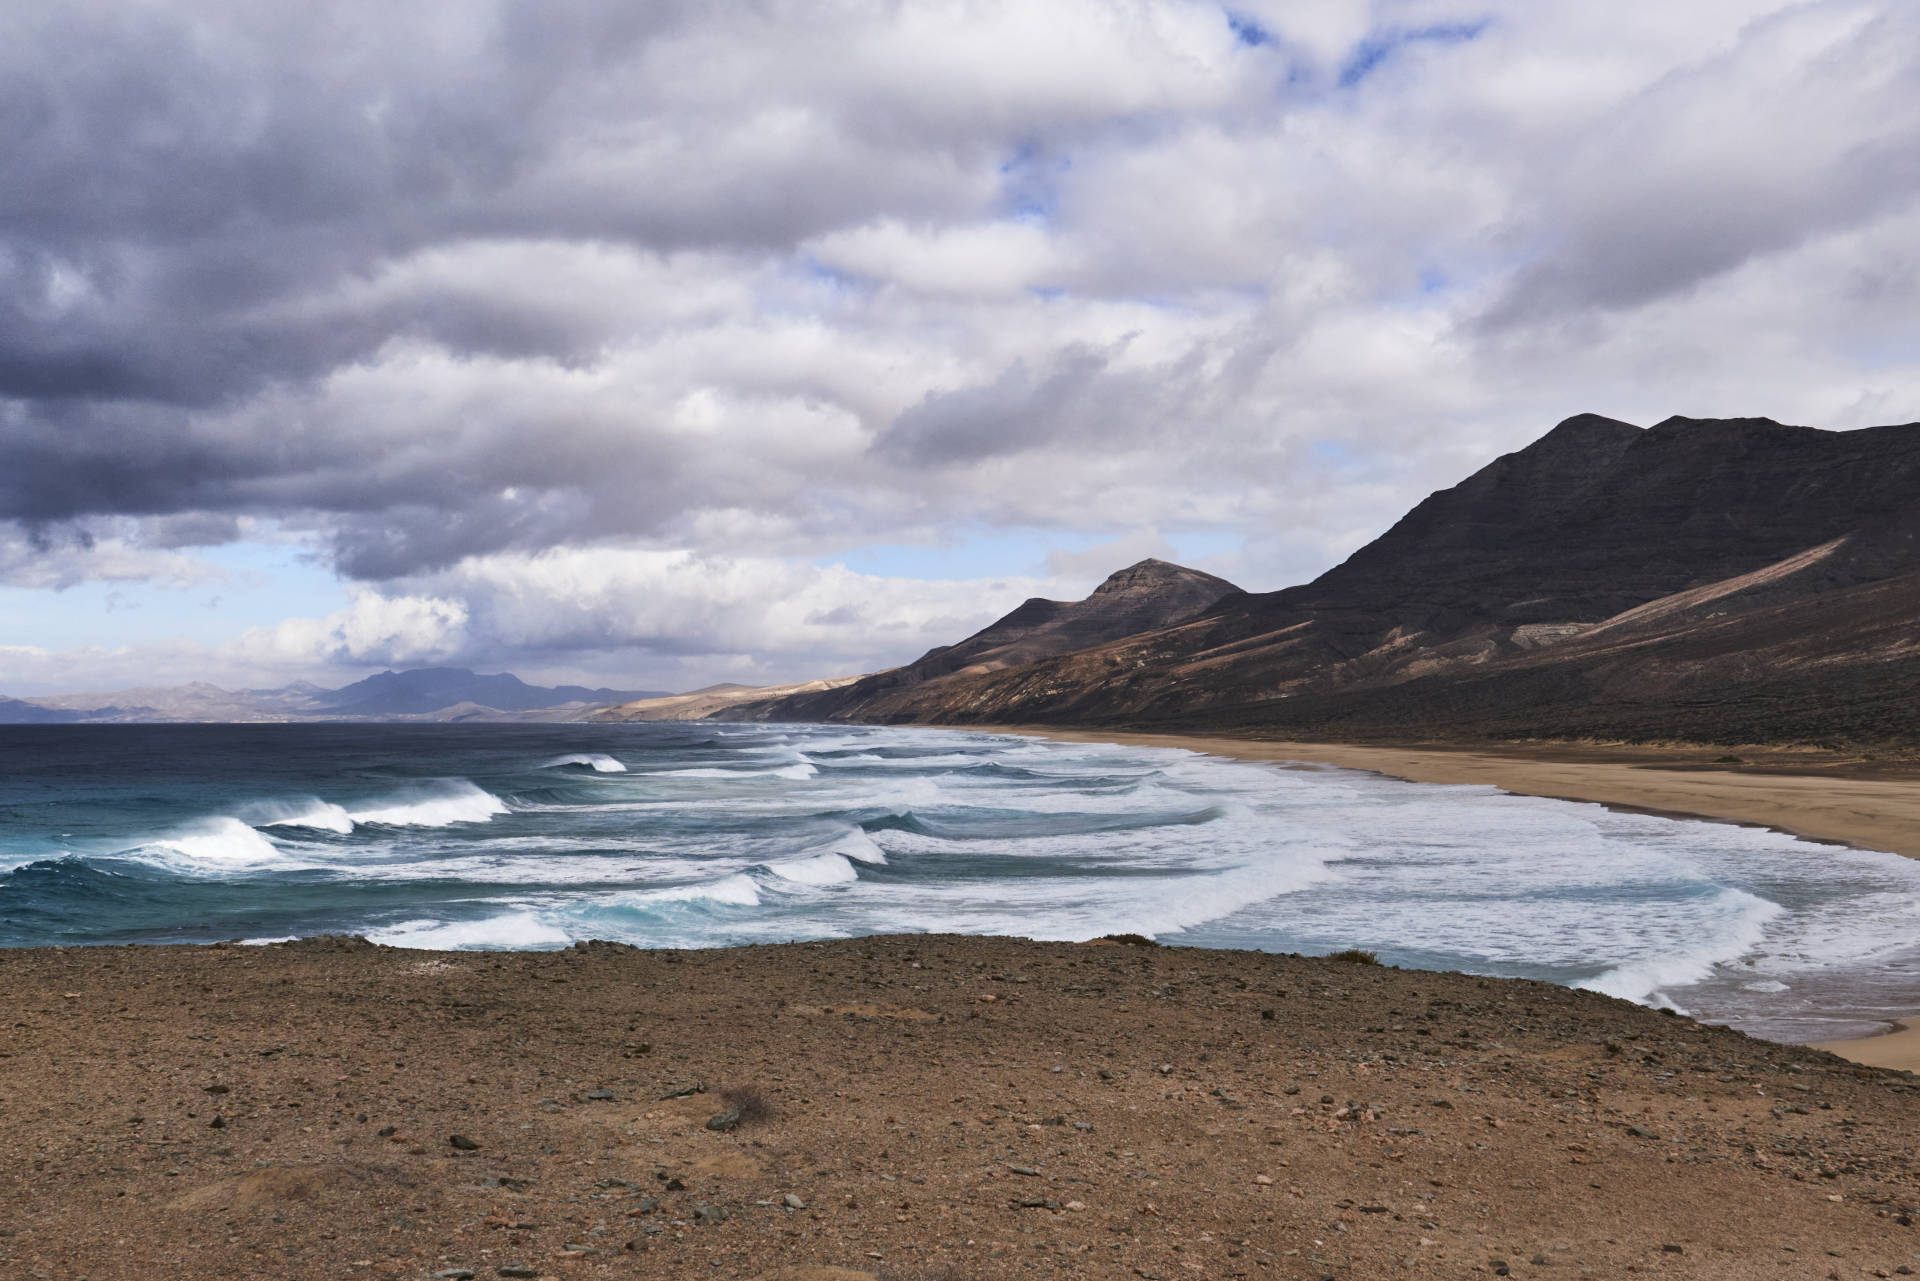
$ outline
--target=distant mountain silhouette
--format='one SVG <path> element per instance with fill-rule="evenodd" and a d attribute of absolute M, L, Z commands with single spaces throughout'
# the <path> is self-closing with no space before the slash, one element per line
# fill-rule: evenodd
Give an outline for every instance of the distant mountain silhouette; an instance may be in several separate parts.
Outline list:
<path fill-rule="evenodd" d="M 447 720 L 544 719 L 536 714 L 551 709 L 586 708 L 662 696 L 662 691 L 594 689 L 579 686 L 537 687 L 509 674 L 481 675 L 460 667 L 384 672 L 334 691 L 304 681 L 277 689 L 230 691 L 205 682 L 23 700 L 0 697 L 0 723 L 107 722 L 243 722 L 381 719 L 416 717 Z"/>
<path fill-rule="evenodd" d="M 83 713 L 45 707 L 29 701 L 0 697 L 0 724 L 33 724 L 70 723 L 83 719 Z"/>
<path fill-rule="evenodd" d="M 1669 419 L 1649 429 L 1583 414 L 1422 502 L 1386 533 L 1313 582 L 1273 593 L 1226 595 L 1189 620 L 1011 665 L 961 667 L 921 681 L 850 687 L 861 694 L 828 714 L 858 720 L 1122 725 L 1351 738 L 1605 736 L 1733 741 L 1852 739 L 1920 741 L 1920 424 L 1835 433 L 1753 419 Z M 787 699 L 747 705 L 742 714 L 775 719 L 816 717 L 820 704 Z"/>
<path fill-rule="evenodd" d="M 528 685 L 512 674 L 479 675 L 465 668 L 422 668 L 401 672 L 387 671 L 333 691 L 313 695 L 315 706 L 342 715 L 424 715 L 467 702 L 500 711 L 532 711 L 570 703 L 609 704 L 662 696 L 663 691 L 592 689 L 580 686 L 542 687 Z"/>

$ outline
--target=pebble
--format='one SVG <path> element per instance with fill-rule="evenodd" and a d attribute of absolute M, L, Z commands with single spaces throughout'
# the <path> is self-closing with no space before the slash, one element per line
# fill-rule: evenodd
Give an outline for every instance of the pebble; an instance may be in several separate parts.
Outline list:
<path fill-rule="evenodd" d="M 471 1268 L 456 1267 L 436 1271 L 430 1275 L 440 1281 L 473 1281 L 476 1274 Z"/>
<path fill-rule="evenodd" d="M 594 1089 L 585 1095 L 586 1099 L 593 1101 L 612 1101 L 616 1098 L 612 1091 L 604 1089 Z"/>
<path fill-rule="evenodd" d="M 511 1263 L 502 1265 L 497 1268 L 497 1275 L 504 1278 L 521 1279 L 527 1279 L 536 1278 L 540 1275 L 537 1269 L 524 1264 Z"/>
<path fill-rule="evenodd" d="M 710 1224 L 722 1222 L 729 1218 L 728 1213 L 723 1207 L 704 1205 L 696 1205 L 692 1208 L 691 1215 L 694 1222 Z"/>
<path fill-rule="evenodd" d="M 449 1141 L 452 1147 L 461 1151 L 477 1151 L 481 1145 L 473 1139 L 463 1134 L 455 1133 L 450 1136 Z"/>
<path fill-rule="evenodd" d="M 1024 1165 L 1010 1164 L 1007 1168 L 1014 1174 L 1030 1177 L 1038 1177 L 1042 1174 L 1038 1168 Z"/>
<path fill-rule="evenodd" d="M 741 1119 L 741 1110 L 737 1108 L 731 1108 L 716 1114 L 708 1119 L 705 1123 L 705 1128 L 712 1131 L 721 1132 L 728 1132 L 737 1128 Z"/>
<path fill-rule="evenodd" d="M 785 1207 L 795 1210 L 803 1210 L 807 1207 L 805 1201 L 796 1194 L 789 1192 L 782 1195 L 781 1202 Z"/>

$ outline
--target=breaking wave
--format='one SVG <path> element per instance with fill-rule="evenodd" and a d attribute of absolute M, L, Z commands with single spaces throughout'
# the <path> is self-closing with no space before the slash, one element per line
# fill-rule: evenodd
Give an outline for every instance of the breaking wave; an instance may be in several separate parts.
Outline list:
<path fill-rule="evenodd" d="M 544 769 L 561 768 L 583 769 L 601 773 L 627 773 L 627 766 L 613 757 L 602 753 L 575 753 L 559 756 L 543 762 L 539 767 Z"/>

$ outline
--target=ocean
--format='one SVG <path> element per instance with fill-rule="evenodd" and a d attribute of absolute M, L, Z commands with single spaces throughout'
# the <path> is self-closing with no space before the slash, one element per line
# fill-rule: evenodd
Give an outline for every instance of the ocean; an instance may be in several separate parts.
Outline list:
<path fill-rule="evenodd" d="M 1238 762 L 1170 749 L 1042 741 L 974 732 L 876 727 L 656 723 L 625 725 L 176 725 L 0 727 L 0 944 L 11 946 L 266 941 L 337 931 L 417 949 L 555 948 L 593 937 L 653 947 L 709 947 L 899 932 L 954 932 L 1068 940 L 1137 932 L 1168 944 L 1310 953 L 1362 947 L 1390 964 L 1546 980 L 1683 1011 L 1781 1041 L 1860 1035 L 1920 1004 L 1920 861 L 1811 843 L 1767 830 L 1610 811 L 1595 805 L 1505 795 L 1491 788 L 1416 784 L 1323 767 Z"/>

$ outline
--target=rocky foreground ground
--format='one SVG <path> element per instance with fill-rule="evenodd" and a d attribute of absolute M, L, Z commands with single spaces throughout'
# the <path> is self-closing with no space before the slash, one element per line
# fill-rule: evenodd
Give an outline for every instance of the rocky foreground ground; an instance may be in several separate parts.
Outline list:
<path fill-rule="evenodd" d="M 0 953 L 0 1269 L 7 1278 L 626 1277 L 924 1281 L 997 1278 L 1375 1278 L 1402 1274 L 1838 1278 L 1910 1274 L 1920 1255 L 1916 1080 L 1553 986 L 1248 953 L 917 936 L 686 953 L 590 945 L 555 954 L 427 954 L 325 940 L 263 948 L 101 948 Z"/>

